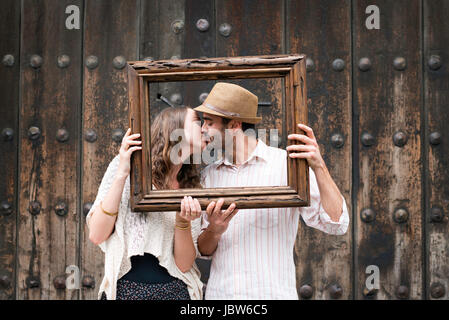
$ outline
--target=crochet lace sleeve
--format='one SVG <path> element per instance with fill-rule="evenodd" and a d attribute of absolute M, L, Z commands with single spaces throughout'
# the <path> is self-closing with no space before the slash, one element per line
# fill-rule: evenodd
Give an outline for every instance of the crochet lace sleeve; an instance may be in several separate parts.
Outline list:
<path fill-rule="evenodd" d="M 198 219 L 193 220 L 191 223 L 192 227 L 191 228 L 192 233 L 192 237 L 194 245 L 196 252 L 196 257 L 200 257 L 201 255 L 198 249 L 198 245 L 197 243 L 198 237 L 201 231 L 201 219 L 198 218 Z"/>
<path fill-rule="evenodd" d="M 116 173 L 118 169 L 119 161 L 119 155 L 116 155 L 112 161 L 110 162 L 104 175 L 102 179 L 94 202 L 86 217 L 86 223 L 89 229 L 89 222 L 92 215 L 95 209 L 104 198 L 110 189 L 115 177 Z M 106 249 L 106 241 L 102 242 L 104 243 L 99 244 L 99 248 L 100 247 L 104 253 Z"/>

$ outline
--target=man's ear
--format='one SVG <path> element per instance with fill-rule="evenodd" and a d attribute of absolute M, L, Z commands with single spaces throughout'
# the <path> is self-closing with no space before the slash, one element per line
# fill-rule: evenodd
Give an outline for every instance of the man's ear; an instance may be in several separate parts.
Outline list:
<path fill-rule="evenodd" d="M 242 129 L 242 121 L 237 120 L 233 119 L 228 123 L 228 128 L 231 129 L 235 130 L 240 129 Z"/>

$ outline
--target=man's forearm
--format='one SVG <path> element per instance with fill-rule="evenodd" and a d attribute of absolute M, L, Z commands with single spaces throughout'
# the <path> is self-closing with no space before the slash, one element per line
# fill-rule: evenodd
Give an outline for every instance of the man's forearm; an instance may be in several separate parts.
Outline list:
<path fill-rule="evenodd" d="M 199 236 L 197 241 L 198 245 L 198 249 L 202 256 L 208 256 L 212 255 L 215 251 L 218 245 L 218 243 L 221 237 L 221 235 L 210 231 L 206 228 Z"/>
<path fill-rule="evenodd" d="M 324 209 L 329 215 L 332 221 L 338 222 L 342 213 L 343 205 L 342 196 L 337 186 L 333 180 L 325 164 L 322 165 L 314 170 L 314 171 L 319 189 L 321 201 Z"/>

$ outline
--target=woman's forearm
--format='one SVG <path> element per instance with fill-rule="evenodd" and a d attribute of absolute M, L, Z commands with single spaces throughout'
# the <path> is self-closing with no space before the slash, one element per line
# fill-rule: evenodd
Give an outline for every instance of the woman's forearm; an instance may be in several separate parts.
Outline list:
<path fill-rule="evenodd" d="M 103 213 L 99 205 L 96 205 L 89 222 L 89 238 L 93 243 L 97 245 L 108 239 L 113 232 L 117 216 L 111 216 Z M 118 211 L 125 183 L 127 177 L 117 175 L 114 179 L 110 189 L 102 201 L 103 209 L 108 212 L 116 212 Z"/>
<path fill-rule="evenodd" d="M 190 227 L 184 230 L 179 229 L 175 227 L 174 242 L 174 256 L 175 262 L 177 266 L 182 272 L 186 272 L 190 270 L 193 264 L 196 257 L 196 251 L 193 242 L 192 235 Z"/>

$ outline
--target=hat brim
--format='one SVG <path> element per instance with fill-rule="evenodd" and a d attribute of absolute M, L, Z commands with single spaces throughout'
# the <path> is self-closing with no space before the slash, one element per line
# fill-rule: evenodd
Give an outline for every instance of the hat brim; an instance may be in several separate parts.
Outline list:
<path fill-rule="evenodd" d="M 214 110 L 210 109 L 203 105 L 201 105 L 193 109 L 194 110 L 200 112 L 207 113 L 219 116 L 224 118 L 231 119 L 235 119 L 243 122 L 252 124 L 256 124 L 262 120 L 262 117 L 248 117 L 250 118 L 238 117 L 228 116 Z"/>

